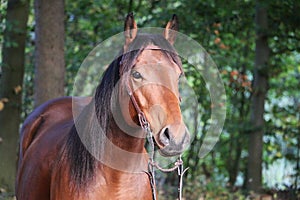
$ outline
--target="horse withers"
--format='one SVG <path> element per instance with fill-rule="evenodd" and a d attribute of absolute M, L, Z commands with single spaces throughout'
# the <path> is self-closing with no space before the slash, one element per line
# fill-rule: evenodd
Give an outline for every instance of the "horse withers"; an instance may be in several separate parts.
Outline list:
<path fill-rule="evenodd" d="M 173 46 L 178 28 L 178 21 L 175 15 L 168 23 L 162 34 L 152 34 L 138 33 L 137 27 L 132 14 L 128 14 L 125 21 L 125 43 L 122 50 L 122 55 L 113 60 L 105 72 L 101 81 L 97 88 L 93 97 L 64 97 L 47 102 L 33 111 L 25 121 L 21 131 L 21 135 L 19 161 L 16 184 L 16 195 L 18 200 L 89 200 L 108 199 L 117 200 L 140 199 L 147 200 L 154 199 L 149 178 L 147 171 L 149 158 L 145 148 L 145 133 L 141 125 L 141 114 L 150 126 L 155 144 L 163 156 L 171 156 L 180 155 L 189 143 L 189 135 L 182 118 L 180 107 L 180 97 L 178 87 L 178 79 L 183 73 L 181 61 Z M 74 105 L 79 115 L 74 119 Z"/>

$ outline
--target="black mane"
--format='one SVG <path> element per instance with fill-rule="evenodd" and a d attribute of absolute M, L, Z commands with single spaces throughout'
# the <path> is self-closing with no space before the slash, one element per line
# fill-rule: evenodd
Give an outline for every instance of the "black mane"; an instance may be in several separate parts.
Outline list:
<path fill-rule="evenodd" d="M 91 103 L 85 107 L 72 127 L 69 133 L 64 151 L 66 155 L 65 157 L 66 162 L 70 164 L 70 183 L 74 184 L 75 187 L 85 187 L 93 179 L 96 169 L 98 160 L 92 155 L 99 155 L 101 150 L 101 130 L 104 135 L 108 131 L 111 120 L 113 120 L 112 114 L 110 108 L 111 104 L 112 92 L 117 83 L 120 79 L 120 76 L 125 76 L 125 79 L 128 78 L 130 70 L 132 69 L 134 62 L 144 49 L 151 44 L 155 45 L 162 49 L 165 54 L 171 59 L 173 59 L 181 68 L 181 62 L 176 52 L 169 42 L 161 35 L 153 34 L 138 34 L 134 41 L 129 46 L 127 53 L 125 53 L 113 61 L 105 72 L 100 83 L 97 88 L 93 99 Z M 86 148 L 82 141 L 84 140 L 90 145 L 92 150 Z M 79 136 L 78 132 L 85 134 Z"/>

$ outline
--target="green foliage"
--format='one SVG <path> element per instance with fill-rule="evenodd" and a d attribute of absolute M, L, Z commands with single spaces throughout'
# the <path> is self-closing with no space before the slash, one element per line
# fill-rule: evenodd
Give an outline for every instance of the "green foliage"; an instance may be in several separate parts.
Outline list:
<path fill-rule="evenodd" d="M 34 107 L 34 77 L 34 26 L 35 22 L 34 19 L 33 2 L 29 2 L 32 4 L 30 5 L 32 9 L 29 10 L 29 14 L 27 28 L 27 40 L 25 48 L 25 67 L 23 81 L 23 88 L 22 99 L 23 103 L 22 110 L 23 110 L 22 115 L 22 119 L 25 119 L 32 111 Z"/>
<path fill-rule="evenodd" d="M 185 180 L 186 199 L 197 199 L 204 195 L 209 199 L 244 199 L 239 192 L 231 192 L 236 186 L 243 187 L 246 171 L 248 136 L 253 128 L 249 125 L 250 101 L 252 94 L 252 88 L 255 45 L 256 40 L 254 21 L 255 2 L 247 0 L 237 1 L 222 1 L 218 0 L 208 1 L 189 0 L 174 1 L 142 0 L 134 1 L 114 0 L 116 1 L 66 0 L 66 45 L 65 50 L 67 74 L 66 79 L 66 94 L 71 95 L 75 75 L 84 59 L 96 44 L 123 30 L 123 19 L 129 11 L 133 11 L 139 27 L 150 26 L 163 27 L 173 13 L 178 14 L 180 21 L 180 31 L 188 35 L 200 43 L 210 54 L 218 66 L 226 89 L 227 99 L 227 116 L 225 125 L 219 142 L 212 152 L 203 159 L 199 159 L 198 154 L 209 122 L 211 111 L 210 98 L 203 78 L 198 76 L 197 71 L 184 62 L 184 67 L 188 82 L 197 95 L 197 99 L 200 104 L 188 120 L 193 128 L 191 131 L 195 137 L 189 151 L 184 154 L 184 162 L 191 168 Z M 269 0 L 264 2 L 268 6 L 269 24 L 268 36 L 271 55 L 270 66 L 268 73 L 270 80 L 265 115 L 266 125 L 265 130 L 263 159 L 265 164 L 271 166 L 277 159 L 286 158 L 293 163 L 297 162 L 298 157 L 297 152 L 299 146 L 300 96 L 299 86 L 300 82 L 300 24 L 300 5 L 299 1 L 290 0 L 286 1 Z M 34 73 L 33 58 L 34 20 L 31 12 L 28 29 L 28 41 L 26 51 L 26 65 L 23 90 L 24 96 L 24 117 L 32 110 Z M 2 44 L 2 37 L 4 20 L 0 18 L 0 43 Z M 5 9 L 0 9 L 0 16 L 5 13 Z M 1 0 L 1 6 L 6 4 Z M 171 187 L 171 183 L 167 186 Z"/>
<path fill-rule="evenodd" d="M 2 55 L 2 47 L 4 44 L 3 38 L 4 34 L 5 26 L 5 19 L 7 3 L 6 1 L 1 0 L 0 3 L 0 55 Z M 0 75 L 2 72 L 2 56 L 0 56 Z"/>

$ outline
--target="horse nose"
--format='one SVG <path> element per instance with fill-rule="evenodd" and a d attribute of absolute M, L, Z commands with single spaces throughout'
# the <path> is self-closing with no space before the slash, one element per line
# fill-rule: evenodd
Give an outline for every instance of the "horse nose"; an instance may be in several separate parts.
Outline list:
<path fill-rule="evenodd" d="M 173 156 L 181 154 L 188 144 L 190 139 L 189 134 L 185 126 L 183 125 L 169 125 L 165 127 L 160 131 L 159 140 L 163 147 L 161 148 L 160 149 L 161 154 L 165 156 Z"/>

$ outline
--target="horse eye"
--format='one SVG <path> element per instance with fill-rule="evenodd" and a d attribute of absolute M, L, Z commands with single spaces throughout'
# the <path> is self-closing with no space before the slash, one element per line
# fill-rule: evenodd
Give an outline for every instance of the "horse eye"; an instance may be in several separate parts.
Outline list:
<path fill-rule="evenodd" d="M 133 78 L 137 79 L 141 79 L 142 77 L 140 73 L 136 71 L 134 71 L 130 74 L 134 77 Z"/>

